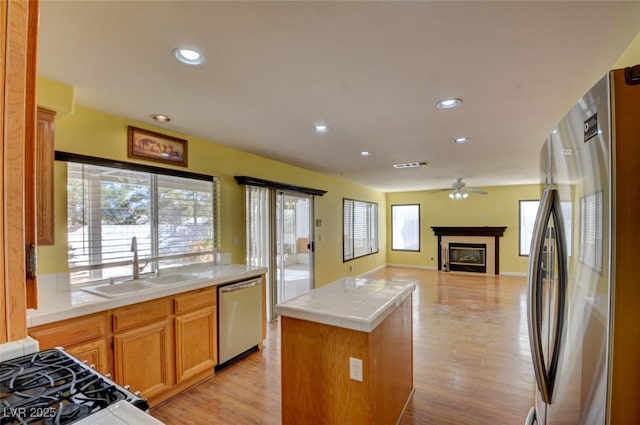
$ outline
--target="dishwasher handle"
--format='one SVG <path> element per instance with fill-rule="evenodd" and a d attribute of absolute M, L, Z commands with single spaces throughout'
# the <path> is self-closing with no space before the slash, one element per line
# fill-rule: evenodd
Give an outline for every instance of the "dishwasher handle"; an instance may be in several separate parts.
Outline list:
<path fill-rule="evenodd" d="M 224 286 L 220 289 L 221 293 L 225 293 L 237 291 L 257 286 L 260 282 L 260 280 L 253 280 L 251 281 L 241 282 Z"/>

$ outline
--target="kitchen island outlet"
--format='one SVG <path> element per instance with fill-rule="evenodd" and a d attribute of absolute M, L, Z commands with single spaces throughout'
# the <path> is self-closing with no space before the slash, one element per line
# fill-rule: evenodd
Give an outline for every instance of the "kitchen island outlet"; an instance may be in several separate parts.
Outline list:
<path fill-rule="evenodd" d="M 282 424 L 318 423 L 325 424 L 397 424 L 413 392 L 413 356 L 412 293 L 415 289 L 415 282 L 355 278 L 349 277 L 333 282 L 276 306 L 276 311 L 280 314 L 282 374 Z"/>

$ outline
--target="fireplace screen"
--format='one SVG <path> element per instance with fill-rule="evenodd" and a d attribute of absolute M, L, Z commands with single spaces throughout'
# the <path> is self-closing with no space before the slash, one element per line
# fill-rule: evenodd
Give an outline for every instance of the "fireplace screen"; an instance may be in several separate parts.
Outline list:
<path fill-rule="evenodd" d="M 452 271 L 467 271 L 485 273 L 486 271 L 486 244 L 456 243 L 449 243 L 449 269 Z"/>

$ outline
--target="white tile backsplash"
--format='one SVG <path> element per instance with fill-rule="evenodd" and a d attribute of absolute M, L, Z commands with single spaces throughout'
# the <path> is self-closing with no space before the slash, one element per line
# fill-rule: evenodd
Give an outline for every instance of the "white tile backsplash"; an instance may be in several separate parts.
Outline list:
<path fill-rule="evenodd" d="M 13 359 L 25 355 L 34 353 L 39 351 L 39 345 L 38 341 L 28 336 L 23 339 L 0 344 L 0 362 Z"/>

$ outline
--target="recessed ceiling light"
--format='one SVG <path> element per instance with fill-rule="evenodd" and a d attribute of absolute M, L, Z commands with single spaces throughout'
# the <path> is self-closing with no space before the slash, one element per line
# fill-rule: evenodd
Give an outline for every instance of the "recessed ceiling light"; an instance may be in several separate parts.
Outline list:
<path fill-rule="evenodd" d="M 171 121 L 170 117 L 167 116 L 162 114 L 153 114 L 149 117 L 156 121 L 161 122 L 169 122 Z"/>
<path fill-rule="evenodd" d="M 329 127 L 325 124 L 315 124 L 312 128 L 313 131 L 317 133 L 324 133 L 328 131 L 329 129 Z"/>
<path fill-rule="evenodd" d="M 197 51 L 192 49 L 178 48 L 173 50 L 173 54 L 176 59 L 181 62 L 190 65 L 200 65 L 206 62 L 204 55 Z"/>
<path fill-rule="evenodd" d="M 447 109 L 454 108 L 458 106 L 462 103 L 462 99 L 456 98 L 452 98 L 448 99 L 444 99 L 438 102 L 437 101 L 436 107 L 439 109 Z"/>
<path fill-rule="evenodd" d="M 359 155 L 365 157 L 371 156 L 372 154 L 372 152 L 368 151 L 363 151 L 359 152 Z"/>
<path fill-rule="evenodd" d="M 457 144 L 463 144 L 469 142 L 470 139 L 466 137 L 465 137 L 454 138 L 453 142 Z"/>

